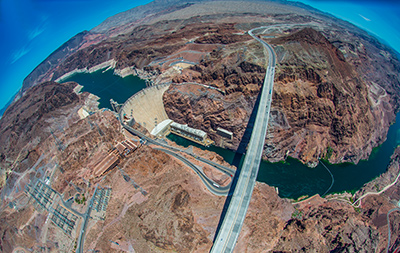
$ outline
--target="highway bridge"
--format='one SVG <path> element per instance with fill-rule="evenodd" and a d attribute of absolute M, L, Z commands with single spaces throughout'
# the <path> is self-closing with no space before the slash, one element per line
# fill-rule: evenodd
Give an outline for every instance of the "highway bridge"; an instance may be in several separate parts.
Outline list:
<path fill-rule="evenodd" d="M 271 46 L 253 34 L 256 28 L 249 31 L 248 34 L 261 43 L 268 52 L 269 57 L 268 64 L 263 86 L 261 92 L 260 102 L 253 130 L 239 177 L 230 202 L 220 228 L 214 242 L 211 252 L 219 253 L 224 252 L 232 252 L 235 246 L 242 227 L 251 198 L 259 168 L 262 156 L 269 117 L 271 104 L 276 60 L 276 56 Z"/>
<path fill-rule="evenodd" d="M 273 83 L 275 71 L 276 57 L 272 47 L 267 43 L 253 34 L 253 31 L 261 28 L 254 28 L 247 33 L 262 44 L 268 53 L 269 59 L 263 86 L 261 92 L 260 100 L 255 122 L 243 165 L 226 214 L 214 242 L 211 252 L 232 252 L 234 248 L 242 227 L 251 198 L 262 156 L 265 139 L 269 118 L 272 99 Z M 145 140 L 149 143 L 162 147 L 158 149 L 171 155 L 179 159 L 193 169 L 199 176 L 209 190 L 217 195 L 226 195 L 228 194 L 231 183 L 227 186 L 223 187 L 216 185 L 213 181 L 206 177 L 202 171 L 196 166 L 178 153 L 183 152 L 224 172 L 233 176 L 235 172 L 230 168 L 219 165 L 186 151 L 158 141 L 148 137 L 142 133 L 125 124 L 120 110 L 119 118 L 122 126 L 131 133 Z"/>

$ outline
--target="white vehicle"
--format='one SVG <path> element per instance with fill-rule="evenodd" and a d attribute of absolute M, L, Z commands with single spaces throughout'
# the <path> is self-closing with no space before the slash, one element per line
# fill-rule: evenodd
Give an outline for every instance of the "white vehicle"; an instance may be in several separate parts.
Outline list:
<path fill-rule="evenodd" d="M 218 184 L 214 183 L 213 184 L 214 186 L 218 188 L 220 187 Z"/>

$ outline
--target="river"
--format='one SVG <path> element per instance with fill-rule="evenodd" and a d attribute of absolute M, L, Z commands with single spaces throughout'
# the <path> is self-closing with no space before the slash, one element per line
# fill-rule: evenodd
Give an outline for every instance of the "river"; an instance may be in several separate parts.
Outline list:
<path fill-rule="evenodd" d="M 272 163 L 265 161 L 261 162 L 257 181 L 264 182 L 269 185 L 277 187 L 281 197 L 298 199 L 297 198 L 304 195 L 324 194 L 331 185 L 332 180 L 330 174 L 326 168 L 321 164 L 314 168 L 310 168 L 304 165 L 297 160 L 289 157 L 285 162 Z M 400 113 L 396 119 L 396 123 L 390 127 L 387 140 L 379 147 L 374 149 L 369 159 L 365 161 L 360 161 L 357 165 L 348 163 L 333 165 L 323 162 L 331 172 L 334 178 L 334 183 L 328 193 L 348 191 L 354 191 L 358 189 L 363 185 L 386 171 L 391 156 L 396 146 L 400 144 Z M 93 73 L 79 73 L 72 76 L 64 81 L 75 81 L 84 86 L 83 91 L 87 91 L 100 97 L 100 108 L 111 108 L 109 101 L 111 98 L 120 103 L 125 102 L 130 96 L 146 87 L 145 82 L 138 77 L 130 76 L 122 78 L 113 74 L 113 70 L 104 71 L 100 70 Z M 190 145 L 216 152 L 224 158 L 228 163 L 240 166 L 243 156 L 232 151 L 213 146 L 207 148 L 172 134 L 167 137 L 178 144 L 186 147 Z"/>

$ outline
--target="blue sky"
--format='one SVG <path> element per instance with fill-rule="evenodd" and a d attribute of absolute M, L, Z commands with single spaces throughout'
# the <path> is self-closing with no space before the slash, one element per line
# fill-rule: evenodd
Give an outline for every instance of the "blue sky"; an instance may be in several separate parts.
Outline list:
<path fill-rule="evenodd" d="M 20 88 L 23 80 L 36 66 L 61 45 L 73 36 L 84 30 L 90 30 L 108 17 L 136 6 L 148 3 L 151 0 L 138 1 L 124 0 L 0 0 L 0 30 L 2 35 L 0 41 L 0 110 Z M 323 11 L 328 12 L 338 17 L 349 21 L 382 38 L 398 51 L 400 51 L 400 5 L 395 1 L 360 1 L 354 0 L 350 1 L 333 1 L 301 0 L 303 2 Z"/>
<path fill-rule="evenodd" d="M 395 1 L 383 0 L 379 1 L 373 0 L 363 0 L 365 1 L 357 0 L 346 1 L 314 0 L 296 0 L 309 5 L 320 10 L 331 14 L 337 17 L 350 22 L 378 37 L 384 40 L 399 53 L 400 51 L 400 1 Z"/>
<path fill-rule="evenodd" d="M 108 0 L 0 0 L 0 30 L 2 35 L 0 41 L 0 110 L 21 87 L 23 80 L 29 73 L 49 55 L 66 41 L 78 33 L 84 30 L 89 30 L 96 26 L 108 17 L 137 6 L 152 2 L 149 0 L 140 1 L 124 0 L 116 0 L 112 1 Z"/>

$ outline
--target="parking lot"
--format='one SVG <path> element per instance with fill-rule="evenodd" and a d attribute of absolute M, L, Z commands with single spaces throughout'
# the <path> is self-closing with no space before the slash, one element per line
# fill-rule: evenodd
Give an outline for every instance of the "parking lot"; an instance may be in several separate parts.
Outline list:
<path fill-rule="evenodd" d="M 66 234 L 71 235 L 71 233 L 75 226 L 78 217 L 67 210 L 63 207 L 58 204 L 57 205 L 57 206 L 53 211 L 51 218 L 50 218 L 53 222 L 56 225 L 63 230 Z"/>
<path fill-rule="evenodd" d="M 95 211 L 100 212 L 106 212 L 106 208 L 107 208 L 111 193 L 112 189 L 110 188 L 101 188 L 97 190 L 95 196 L 93 196 L 94 200 L 93 203 L 93 207 Z"/>
<path fill-rule="evenodd" d="M 52 204 L 56 195 L 56 192 L 50 187 L 42 182 L 42 181 L 38 180 L 32 185 L 28 185 L 27 189 L 26 190 L 29 195 L 36 201 L 38 207 L 46 210 L 49 211 Z"/>

